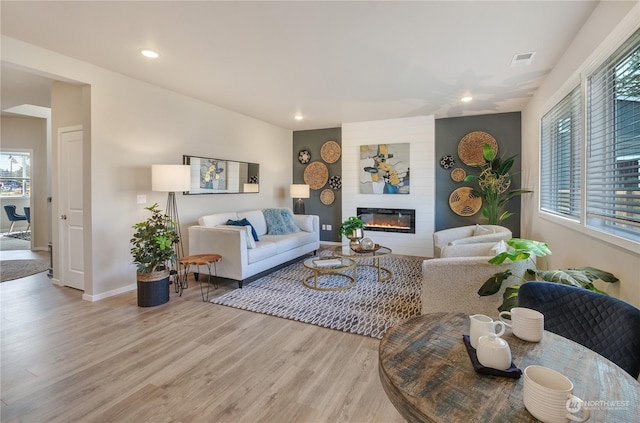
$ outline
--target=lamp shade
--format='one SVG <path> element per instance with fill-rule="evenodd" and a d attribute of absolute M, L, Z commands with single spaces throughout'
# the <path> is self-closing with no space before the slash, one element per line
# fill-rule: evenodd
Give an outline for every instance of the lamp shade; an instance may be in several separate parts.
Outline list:
<path fill-rule="evenodd" d="M 152 167 L 152 191 L 162 191 L 167 192 L 188 191 L 190 188 L 190 166 L 186 165 L 177 165 L 155 164 Z"/>
<path fill-rule="evenodd" d="M 310 196 L 310 186 L 306 184 L 291 184 L 290 187 L 290 197 L 293 198 L 309 198 Z"/>

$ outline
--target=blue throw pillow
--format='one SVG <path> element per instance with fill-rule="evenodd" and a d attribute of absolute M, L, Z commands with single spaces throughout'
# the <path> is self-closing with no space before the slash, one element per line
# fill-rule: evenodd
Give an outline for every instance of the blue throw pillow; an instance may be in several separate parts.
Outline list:
<path fill-rule="evenodd" d="M 252 224 L 245 218 L 241 219 L 243 220 L 235 220 L 229 219 L 226 224 L 228 225 L 237 226 L 249 226 L 251 227 L 251 231 L 253 238 L 256 242 L 259 241 L 257 233 Z"/>
<path fill-rule="evenodd" d="M 294 216 L 290 209 L 284 208 L 273 208 L 271 209 L 264 209 L 263 212 L 267 225 L 267 232 L 271 235 L 284 235 L 299 232 L 300 230 L 295 223 Z"/>

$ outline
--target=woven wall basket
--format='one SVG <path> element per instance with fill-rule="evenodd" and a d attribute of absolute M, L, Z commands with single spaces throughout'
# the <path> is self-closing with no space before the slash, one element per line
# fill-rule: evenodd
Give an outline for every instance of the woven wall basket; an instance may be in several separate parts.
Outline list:
<path fill-rule="evenodd" d="M 330 189 L 325 189 L 321 191 L 320 195 L 320 199 L 323 205 L 330 205 L 334 202 L 335 198 L 335 196 L 334 192 Z"/>
<path fill-rule="evenodd" d="M 461 187 L 456 189 L 450 194 L 449 201 L 450 208 L 458 215 L 463 216 L 471 216 L 477 213 L 482 208 L 482 199 L 473 195 L 472 192 L 472 188 L 468 187 Z"/>
<path fill-rule="evenodd" d="M 453 181 L 460 182 L 464 180 L 466 176 L 466 172 L 464 169 L 460 168 L 456 168 L 451 171 L 451 178 Z"/>
<path fill-rule="evenodd" d="M 488 133 L 483 131 L 474 131 L 464 136 L 460 141 L 458 147 L 458 156 L 462 162 L 468 165 L 482 165 L 486 163 L 483 154 L 483 148 L 484 144 L 489 144 L 497 155 L 498 145 L 494 137 Z"/>
<path fill-rule="evenodd" d="M 327 163 L 335 163 L 340 158 L 341 154 L 341 148 L 339 144 L 335 141 L 328 141 L 323 144 L 320 152 L 322 159 Z"/>
<path fill-rule="evenodd" d="M 310 163 L 305 169 L 304 172 L 304 182 L 310 186 L 310 189 L 317 190 L 323 187 L 327 183 L 329 175 L 328 169 L 326 165 L 318 161 Z"/>

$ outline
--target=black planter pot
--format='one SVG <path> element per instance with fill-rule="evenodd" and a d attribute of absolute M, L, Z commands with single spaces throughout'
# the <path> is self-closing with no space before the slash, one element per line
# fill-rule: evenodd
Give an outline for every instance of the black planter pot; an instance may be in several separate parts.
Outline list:
<path fill-rule="evenodd" d="M 160 272 L 144 273 L 137 273 L 137 292 L 138 306 L 143 307 L 149 307 L 156 306 L 167 303 L 169 300 L 169 271 L 158 271 Z"/>

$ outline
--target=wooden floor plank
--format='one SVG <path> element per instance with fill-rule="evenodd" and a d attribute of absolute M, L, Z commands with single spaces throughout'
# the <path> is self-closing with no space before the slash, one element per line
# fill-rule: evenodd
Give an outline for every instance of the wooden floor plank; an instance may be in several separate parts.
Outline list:
<path fill-rule="evenodd" d="M 153 308 L 137 308 L 136 293 L 130 292 L 95 303 L 83 302 L 80 291 L 56 286 L 43 273 L 0 284 L 1 334 L 0 344 L 1 398 L 0 421 L 5 422 L 294 422 L 403 422 L 381 389 L 377 373 L 377 340 L 266 315 L 203 302 L 197 282 L 190 280 L 190 286 L 180 298 L 172 291 L 169 303 Z M 236 288 L 235 283 L 222 284 L 213 294 L 218 295 Z"/>

